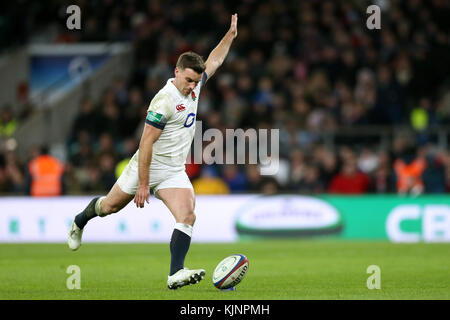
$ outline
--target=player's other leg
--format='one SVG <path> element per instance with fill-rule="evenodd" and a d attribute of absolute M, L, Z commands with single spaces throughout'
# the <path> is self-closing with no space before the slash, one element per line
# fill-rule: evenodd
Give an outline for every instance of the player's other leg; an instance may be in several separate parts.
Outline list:
<path fill-rule="evenodd" d="M 90 219 L 98 216 L 103 217 L 117 212 L 127 205 L 135 196 L 121 190 L 117 183 L 116 183 L 107 195 L 106 197 L 100 197 L 94 198 L 82 212 L 77 215 L 72 223 L 69 233 L 68 240 L 69 249 L 76 250 L 81 246 L 81 240 L 84 228 Z"/>
<path fill-rule="evenodd" d="M 168 188 L 158 190 L 158 197 L 164 202 L 175 218 L 176 222 L 174 230 L 171 239 L 170 245 L 171 259 L 170 272 L 167 284 L 169 289 L 176 289 L 183 286 L 197 283 L 205 277 L 205 270 L 201 269 L 191 270 L 184 268 L 184 264 L 185 258 L 189 249 L 191 240 L 193 227 L 196 217 L 194 213 L 195 201 L 193 190 L 189 188 Z"/>

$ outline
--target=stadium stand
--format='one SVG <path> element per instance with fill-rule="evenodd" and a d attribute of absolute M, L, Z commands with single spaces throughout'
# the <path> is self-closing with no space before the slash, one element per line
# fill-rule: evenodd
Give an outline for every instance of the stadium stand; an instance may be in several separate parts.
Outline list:
<path fill-rule="evenodd" d="M 264 128 L 280 130 L 280 160 L 288 175 L 277 174 L 272 178 L 262 177 L 253 165 L 222 166 L 201 166 L 189 172 L 194 185 L 213 177 L 222 192 L 241 193 L 251 192 L 276 193 L 450 193 L 450 21 L 450 5 L 448 1 L 378 1 L 382 10 L 382 30 L 365 30 L 367 1 L 259 1 L 255 0 L 237 1 L 125 1 L 75 1 L 83 13 L 81 30 L 66 30 L 65 23 L 67 1 L 47 1 L 43 3 L 27 1 L 7 3 L 2 15 L 0 53 L 28 44 L 37 37 L 56 43 L 127 42 L 134 46 L 132 77 L 111 79 L 111 83 L 100 99 L 82 98 L 65 145 L 65 194 L 85 194 L 108 191 L 117 177 L 116 167 L 137 149 L 149 101 L 172 75 L 177 56 L 189 49 L 206 56 L 226 30 L 233 9 L 239 14 L 239 33 L 228 58 L 218 74 L 203 89 L 197 116 L 205 128 Z M 31 157 L 19 159 L 14 153 L 14 145 L 8 138 L 12 127 L 21 125 L 13 120 L 22 115 L 18 105 L 2 107 L 0 126 L 2 141 L 0 152 L 0 193 L 25 194 L 26 164 Z M 406 166 L 418 162 L 424 163 L 424 167 L 410 185 Z"/>

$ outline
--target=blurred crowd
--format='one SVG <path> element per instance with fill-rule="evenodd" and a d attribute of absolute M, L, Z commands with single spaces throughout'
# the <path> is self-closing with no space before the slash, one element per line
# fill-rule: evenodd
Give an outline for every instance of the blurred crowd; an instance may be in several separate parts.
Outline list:
<path fill-rule="evenodd" d="M 59 28 L 54 40 L 58 42 L 126 41 L 133 43 L 135 50 L 134 69 L 130 79 L 115 79 L 99 101 L 86 97 L 80 103 L 80 110 L 67 141 L 62 190 L 69 194 L 105 192 L 112 186 L 130 157 L 138 147 L 148 105 L 152 98 L 173 75 L 174 65 L 180 53 L 191 50 L 206 58 L 228 29 L 231 13 L 239 13 L 238 35 L 224 64 L 202 90 L 199 102 L 197 119 L 202 121 L 204 129 L 217 128 L 223 132 L 228 128 L 280 129 L 280 154 L 278 174 L 272 176 L 261 175 L 259 165 L 187 165 L 187 170 L 197 193 L 228 193 L 261 192 L 268 194 L 283 192 L 308 193 L 441 193 L 450 191 L 450 153 L 427 134 L 435 129 L 450 128 L 450 2 L 443 0 L 419 1 L 318 1 L 260 1 L 256 0 L 218 1 L 197 0 L 189 2 L 152 0 L 146 1 L 71 1 L 80 6 L 83 17 L 81 32 L 64 29 L 66 16 L 62 2 L 53 3 Z M 31 180 L 28 162 L 40 153 L 35 149 L 28 159 L 18 160 L 12 151 L 0 153 L 0 192 L 28 192 Z M 355 134 L 343 141 L 330 144 L 324 139 L 323 132 L 339 133 L 341 129 L 383 128 L 408 127 L 410 133 L 393 135 L 388 145 L 378 140 L 368 142 Z M 377 3 L 381 9 L 381 30 L 368 30 L 366 26 L 366 7 Z M 0 119 L 0 134 L 7 136 L 3 131 L 14 118 L 11 114 Z"/>

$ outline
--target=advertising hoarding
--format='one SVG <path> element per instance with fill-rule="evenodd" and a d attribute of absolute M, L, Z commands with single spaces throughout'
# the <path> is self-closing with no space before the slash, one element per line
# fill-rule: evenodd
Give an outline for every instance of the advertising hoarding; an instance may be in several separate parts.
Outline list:
<path fill-rule="evenodd" d="M 394 242 L 450 242 L 450 196 L 425 196 L 410 198 L 395 196 L 338 196 L 324 195 L 316 197 L 293 195 L 262 196 L 258 195 L 197 196 L 195 212 L 197 216 L 192 242 L 233 242 L 246 239 L 271 238 L 292 238 L 329 237 L 346 240 L 382 240 Z M 75 215 L 86 207 L 92 197 L 73 197 L 68 196 L 52 198 L 5 197 L 0 199 L 0 242 L 65 242 L 70 225 Z M 152 197 L 149 205 L 142 209 L 136 208 L 133 202 L 117 213 L 104 218 L 96 218 L 90 221 L 83 236 L 83 242 L 169 242 L 175 222 L 169 211 L 161 201 Z"/>

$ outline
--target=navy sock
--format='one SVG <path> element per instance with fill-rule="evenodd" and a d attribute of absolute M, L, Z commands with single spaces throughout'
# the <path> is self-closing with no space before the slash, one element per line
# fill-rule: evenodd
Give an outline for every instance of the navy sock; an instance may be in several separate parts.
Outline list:
<path fill-rule="evenodd" d="M 95 197 L 84 210 L 75 217 L 75 222 L 77 226 L 81 229 L 83 229 L 89 220 L 97 216 L 95 212 L 95 205 L 96 201 L 101 197 Z"/>
<path fill-rule="evenodd" d="M 190 246 L 191 237 L 186 234 L 178 229 L 174 229 L 171 239 L 170 244 L 171 258 L 170 275 L 172 275 L 179 270 L 184 268 L 184 262 L 185 258 Z"/>

